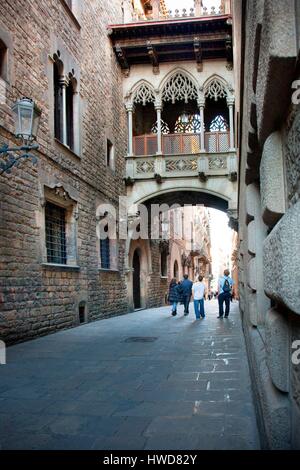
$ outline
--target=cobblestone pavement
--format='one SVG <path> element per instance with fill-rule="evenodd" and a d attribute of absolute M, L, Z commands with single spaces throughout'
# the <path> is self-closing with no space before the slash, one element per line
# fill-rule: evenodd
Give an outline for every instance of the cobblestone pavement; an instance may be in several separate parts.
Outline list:
<path fill-rule="evenodd" d="M 195 321 L 192 304 L 188 318 L 183 316 L 181 306 L 177 317 L 170 317 L 170 308 L 151 309 L 92 323 L 8 348 L 6 366 L 0 366 L 0 449 L 132 449 L 198 450 L 205 449 L 259 449 L 259 444 L 246 353 L 237 302 L 233 304 L 230 319 L 217 319 L 217 301 L 206 302 L 207 318 Z"/>

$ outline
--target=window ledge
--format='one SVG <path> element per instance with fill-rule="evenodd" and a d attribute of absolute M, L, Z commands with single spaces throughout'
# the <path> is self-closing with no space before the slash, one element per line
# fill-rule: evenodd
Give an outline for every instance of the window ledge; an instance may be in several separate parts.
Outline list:
<path fill-rule="evenodd" d="M 60 141 L 59 139 L 55 138 L 54 137 L 54 141 L 60 146 L 71 154 L 77 158 L 81 159 L 81 156 L 77 153 L 75 152 L 67 146 Z"/>
<path fill-rule="evenodd" d="M 63 270 L 78 271 L 80 270 L 80 266 L 76 265 L 70 265 L 51 263 L 42 263 L 42 267 L 46 269 L 52 269 Z"/>
<path fill-rule="evenodd" d="M 70 8 L 66 1 L 64 0 L 60 0 L 65 9 L 65 10 L 74 23 L 78 30 L 79 29 L 80 31 L 81 27 L 81 26 L 79 22 L 73 12 Z"/>
<path fill-rule="evenodd" d="M 114 273 L 118 273 L 120 272 L 119 269 L 114 269 L 98 268 L 98 271 L 101 272 Z"/>

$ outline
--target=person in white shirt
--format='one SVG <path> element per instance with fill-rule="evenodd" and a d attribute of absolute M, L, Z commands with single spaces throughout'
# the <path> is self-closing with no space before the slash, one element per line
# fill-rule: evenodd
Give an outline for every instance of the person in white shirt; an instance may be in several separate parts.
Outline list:
<path fill-rule="evenodd" d="M 193 284 L 192 290 L 194 301 L 194 307 L 196 319 L 205 318 L 204 303 L 204 298 L 206 291 L 206 287 L 204 283 L 202 282 L 204 277 L 200 276 L 199 275 L 198 281 Z"/>

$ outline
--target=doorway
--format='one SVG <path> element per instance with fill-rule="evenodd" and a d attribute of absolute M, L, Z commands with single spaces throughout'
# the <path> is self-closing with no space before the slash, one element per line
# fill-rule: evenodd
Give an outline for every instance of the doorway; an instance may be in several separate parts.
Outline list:
<path fill-rule="evenodd" d="M 141 308 L 141 290 L 140 273 L 141 269 L 140 262 L 140 258 L 139 251 L 135 250 L 133 258 L 133 297 L 134 309 L 138 309 Z"/>

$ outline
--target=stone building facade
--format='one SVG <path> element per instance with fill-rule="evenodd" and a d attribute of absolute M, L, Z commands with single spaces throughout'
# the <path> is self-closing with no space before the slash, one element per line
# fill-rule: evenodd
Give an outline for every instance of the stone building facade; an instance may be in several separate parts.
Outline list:
<path fill-rule="evenodd" d="M 0 211 L 1 265 L 1 294 L 0 337 L 8 342 L 22 340 L 114 314 L 128 312 L 126 280 L 124 269 L 125 242 L 121 240 L 102 253 L 107 259 L 101 264 L 100 244 L 95 230 L 100 217 L 99 206 L 103 203 L 110 203 L 117 208 L 119 195 L 125 195 L 124 175 L 125 167 L 124 156 L 126 149 L 126 117 L 122 94 L 122 77 L 107 34 L 107 24 L 123 22 L 122 1 L 95 0 L 83 2 L 58 0 L 27 1 L 25 9 L 23 1 L 3 1 L 0 5 L 1 84 L 0 101 L 0 141 L 13 146 L 18 143 L 15 139 L 11 111 L 12 103 L 23 96 L 31 97 L 42 111 L 38 140 L 38 164 L 34 165 L 28 161 L 13 169 L 11 174 L 0 175 L 1 196 Z M 56 242 L 46 226 L 51 217 L 60 217 L 65 245 L 64 259 L 51 258 L 49 243 Z M 67 115 L 62 118 L 73 128 L 63 129 L 60 135 L 54 125 L 61 117 L 55 116 L 55 65 L 58 75 L 58 99 L 66 92 Z"/>
<path fill-rule="evenodd" d="M 185 273 L 191 280 L 195 280 L 199 275 L 203 276 L 208 289 L 210 287 L 211 271 L 211 255 L 210 251 L 211 247 L 209 218 L 208 209 L 202 206 L 188 206 L 170 211 L 170 223 L 171 233 L 168 264 L 169 265 L 168 272 L 169 282 L 173 277 L 180 281 Z"/>
<path fill-rule="evenodd" d="M 133 225 L 139 223 L 138 211 L 141 204 L 168 203 L 207 204 L 236 215 L 237 197 L 234 107 L 234 79 L 232 67 L 232 29 L 229 0 L 224 0 L 219 11 L 208 11 L 196 0 L 194 11 L 168 14 L 164 1 L 93 0 L 47 0 L 39 4 L 29 0 L 24 10 L 21 0 L 12 4 L 7 0 L 0 3 L 0 142 L 13 146 L 19 143 L 15 138 L 11 109 L 13 103 L 22 96 L 32 98 L 42 112 L 38 138 L 37 164 L 27 161 L 0 177 L 1 193 L 1 301 L 0 337 L 9 343 L 23 340 L 111 315 L 125 313 L 135 308 L 153 307 L 163 304 L 167 285 L 162 265 L 171 247 L 160 239 L 132 239 L 129 225 L 129 239 L 99 241 L 99 232 L 107 215 L 102 205 L 111 204 L 118 213 L 119 197 L 127 196 L 127 206 Z M 186 49 L 181 48 L 181 35 L 186 37 Z M 164 118 L 169 129 L 168 136 L 164 135 Z M 135 39 L 129 45 L 127 41 L 132 33 Z M 157 50 L 150 41 L 159 42 Z M 128 57 L 132 45 L 133 57 Z"/>
<path fill-rule="evenodd" d="M 265 448 L 280 449 L 300 449 L 300 372 L 299 357 L 300 323 L 300 204 L 299 200 L 300 162 L 300 112 L 297 88 L 299 84 L 299 37 L 300 16 L 299 3 L 291 0 L 254 0 L 233 2 L 234 38 L 236 49 L 236 83 L 240 83 L 240 100 L 237 96 L 237 107 L 240 117 L 239 230 L 239 253 L 240 305 L 248 350 L 263 444 Z"/>

